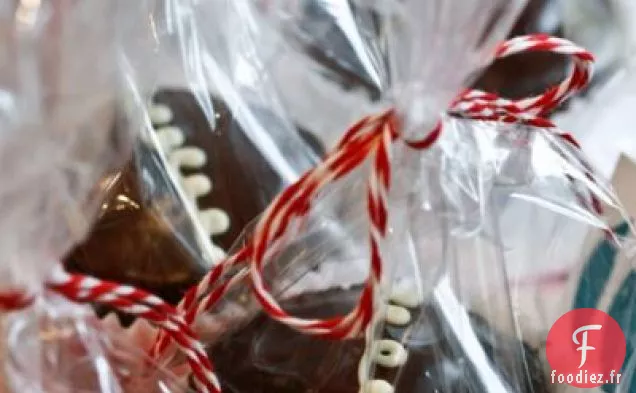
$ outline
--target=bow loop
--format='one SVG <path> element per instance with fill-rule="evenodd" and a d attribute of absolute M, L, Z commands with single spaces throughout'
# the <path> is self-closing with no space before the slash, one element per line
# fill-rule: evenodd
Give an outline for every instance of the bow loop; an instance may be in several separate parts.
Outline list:
<path fill-rule="evenodd" d="M 465 91 L 454 101 L 449 110 L 450 114 L 476 120 L 490 120 L 511 123 L 518 122 L 538 127 L 555 128 L 554 124 L 548 120 L 543 118 L 559 106 L 574 94 L 584 89 L 592 78 L 594 57 L 591 53 L 567 40 L 543 35 L 532 35 L 514 38 L 501 44 L 496 51 L 496 58 L 501 59 L 513 55 L 531 52 L 548 52 L 570 56 L 573 61 L 572 67 L 564 80 L 557 85 L 549 88 L 543 93 L 536 96 L 515 100 L 503 98 L 493 93 L 470 89 Z"/>

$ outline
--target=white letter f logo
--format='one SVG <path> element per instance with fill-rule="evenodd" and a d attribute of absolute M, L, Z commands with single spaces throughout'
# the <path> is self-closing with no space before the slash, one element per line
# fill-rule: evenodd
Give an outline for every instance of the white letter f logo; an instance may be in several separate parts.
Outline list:
<path fill-rule="evenodd" d="M 597 348 L 587 345 L 588 331 L 591 330 L 601 330 L 602 325 L 585 325 L 575 330 L 572 336 L 572 339 L 575 344 L 581 344 L 581 346 L 577 348 L 577 351 L 581 351 L 581 362 L 578 368 L 581 368 L 585 364 L 586 360 L 586 355 L 588 350 L 594 350 Z M 577 338 L 577 335 L 583 331 L 582 338 L 582 342 L 580 343 Z"/>

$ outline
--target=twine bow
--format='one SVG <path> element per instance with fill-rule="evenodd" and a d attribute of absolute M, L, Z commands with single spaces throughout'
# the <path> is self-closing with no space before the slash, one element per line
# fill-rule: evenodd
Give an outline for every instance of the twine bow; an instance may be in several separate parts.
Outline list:
<path fill-rule="evenodd" d="M 399 139 L 414 149 L 427 149 L 436 142 L 444 129 L 441 120 L 425 139 L 417 141 L 405 141 L 401 138 L 398 115 L 392 109 L 382 114 L 366 117 L 355 124 L 345 133 L 335 150 L 328 154 L 318 166 L 304 174 L 301 179 L 287 188 L 272 202 L 259 221 L 253 234 L 244 247 L 212 269 L 197 286 L 189 290 L 177 308 L 185 317 L 186 323 L 192 323 L 198 315 L 212 308 L 230 288 L 246 279 L 250 281 L 255 295 L 265 312 L 272 318 L 301 332 L 328 339 L 344 339 L 359 336 L 366 328 L 373 317 L 375 294 L 382 275 L 382 259 L 378 246 L 386 234 L 388 218 L 387 197 L 391 182 L 391 145 Z M 359 167 L 368 159 L 372 162 L 366 189 L 366 199 L 369 222 L 370 256 L 370 271 L 356 306 L 348 314 L 327 319 L 305 319 L 296 317 L 286 312 L 271 294 L 263 277 L 267 251 L 279 246 L 293 219 L 307 215 L 316 196 L 321 190 Z M 566 40 L 542 35 L 533 35 L 515 38 L 503 43 L 497 48 L 496 57 L 501 58 L 525 52 L 549 52 L 571 56 L 573 60 L 572 70 L 561 83 L 534 97 L 513 101 L 480 90 L 466 90 L 452 103 L 448 111 L 451 115 L 477 120 L 516 123 L 545 128 L 579 149 L 578 144 L 570 134 L 561 131 L 544 116 L 587 85 L 591 78 L 593 57 L 589 52 Z M 153 356 L 160 356 L 169 345 L 169 338 L 161 333 L 151 352 Z M 595 211 L 600 212 L 600 203 L 592 196 L 592 204 Z M 240 265 L 244 268 L 226 277 Z"/>
<path fill-rule="evenodd" d="M 220 392 L 220 386 L 211 364 L 191 328 L 197 316 L 213 307 L 232 287 L 247 280 L 251 283 L 255 296 L 270 317 L 301 332 L 329 339 L 344 339 L 358 336 L 366 329 L 373 317 L 376 292 L 382 276 L 382 257 L 378 249 L 387 232 L 388 215 L 387 198 L 390 189 L 392 168 L 391 147 L 398 140 L 415 149 L 428 149 L 437 141 L 443 131 L 441 120 L 423 140 L 407 141 L 402 138 L 398 115 L 393 109 L 382 114 L 363 118 L 349 129 L 334 150 L 316 167 L 308 172 L 277 196 L 261 217 L 252 236 L 243 248 L 211 269 L 198 284 L 189 290 L 175 309 L 154 295 L 129 286 L 96 279 L 91 277 L 57 271 L 48 283 L 50 289 L 78 302 L 99 302 L 150 321 L 161 329 L 150 355 L 156 357 L 161 356 L 173 340 L 185 355 L 192 369 L 195 383 L 200 392 Z M 268 251 L 281 245 L 295 218 L 306 216 L 320 191 L 362 165 L 368 159 L 373 160 L 366 185 L 366 202 L 369 221 L 370 271 L 356 306 L 348 314 L 327 319 L 305 319 L 296 317 L 286 312 L 271 294 L 263 278 Z M 545 116 L 573 94 L 584 88 L 591 78 L 593 57 L 590 53 L 566 40 L 542 35 L 520 37 L 504 42 L 497 48 L 496 57 L 501 58 L 520 53 L 542 51 L 572 56 L 573 66 L 565 80 L 538 96 L 517 100 L 504 99 L 494 94 L 476 90 L 466 90 L 450 105 L 449 114 L 469 119 L 524 124 L 548 129 L 577 148 L 579 147 L 572 136 L 559 130 Z M 592 197 L 593 208 L 599 213 L 601 205 Z M 21 303 L 8 295 L 7 302 Z"/>

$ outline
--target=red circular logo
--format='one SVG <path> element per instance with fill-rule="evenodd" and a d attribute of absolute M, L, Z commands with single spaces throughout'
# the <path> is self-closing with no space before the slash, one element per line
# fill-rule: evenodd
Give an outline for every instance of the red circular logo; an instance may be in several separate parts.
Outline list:
<path fill-rule="evenodd" d="M 626 355 L 626 342 L 624 334 L 618 323 L 609 315 L 597 309 L 584 308 L 572 310 L 560 317 L 551 328 L 547 337 L 546 352 L 548 361 L 552 369 L 551 373 L 552 383 L 559 384 L 567 384 L 580 388 L 588 388 L 600 386 L 606 384 L 620 384 L 620 371 Z"/>

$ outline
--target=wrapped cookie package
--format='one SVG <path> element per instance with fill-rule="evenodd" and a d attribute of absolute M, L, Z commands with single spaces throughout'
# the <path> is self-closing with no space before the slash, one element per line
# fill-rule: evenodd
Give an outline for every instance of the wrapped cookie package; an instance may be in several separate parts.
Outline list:
<path fill-rule="evenodd" d="M 235 244 L 246 227 L 260 214 L 275 195 L 317 161 L 322 147 L 286 119 L 276 104 L 266 80 L 253 82 L 253 87 L 242 85 L 244 75 L 233 70 L 250 48 L 235 46 L 224 23 L 209 27 L 202 22 L 213 14 L 236 18 L 221 1 L 198 6 L 182 4 L 182 10 L 189 10 L 196 14 L 173 15 L 176 11 L 167 4 L 156 9 L 153 28 L 159 42 L 156 57 L 166 63 L 151 85 L 141 92 L 147 98 L 140 104 L 147 118 L 124 169 L 102 180 L 108 189 L 97 221 L 88 237 L 65 257 L 68 270 L 94 275 L 101 278 L 132 284 L 148 290 L 176 305 L 187 289 L 197 283 L 206 271 L 223 259 Z M 181 29 L 194 29 L 191 46 L 183 46 Z M 188 58 L 206 57 L 209 63 L 189 63 Z M 259 68 L 259 63 L 241 63 L 245 67 Z"/>
<path fill-rule="evenodd" d="M 582 227 L 591 225 L 585 171 L 565 143 L 551 136 L 551 131 L 450 118 L 443 119 L 444 131 L 434 146 L 424 152 L 400 145 L 394 148 L 393 186 L 389 194 L 390 234 L 382 247 L 387 259 L 384 281 L 371 335 L 375 339 L 329 342 L 305 335 L 263 314 L 212 346 L 211 353 L 223 384 L 231 391 L 243 392 L 277 390 L 358 391 L 360 383 L 371 388 L 404 391 L 546 391 L 547 387 L 540 351 L 519 338 L 518 320 L 512 308 L 508 268 L 515 266 L 520 270 L 532 263 L 515 242 L 533 229 L 521 227 L 501 229 L 513 204 L 509 200 L 528 189 L 528 204 L 566 218 L 568 214 L 535 202 L 543 199 L 578 212 Z M 408 131 L 425 137 L 454 91 L 467 82 L 467 73 L 445 74 L 434 60 L 418 61 L 418 45 L 428 45 L 448 27 L 441 22 L 429 31 L 402 29 L 412 36 L 396 45 L 386 33 L 393 17 L 411 28 L 405 15 L 434 18 L 443 15 L 472 18 L 471 10 L 452 12 L 452 4 L 436 4 L 439 8 L 406 4 L 387 17 L 384 10 L 361 6 L 322 8 L 317 3 L 268 3 L 276 21 L 282 13 L 282 37 L 312 68 L 334 74 L 353 61 L 366 66 L 367 79 L 375 82 L 376 95 L 359 96 L 354 110 L 364 114 L 392 103 L 388 92 L 395 94 Z M 312 320 L 343 314 L 355 307 L 368 273 L 368 222 L 365 190 L 366 168 L 352 172 L 311 202 L 311 210 L 298 221 L 298 231 L 281 241 L 283 249 L 275 248 L 265 272 L 270 288 L 286 312 Z M 337 31 L 352 32 L 343 44 L 349 57 L 325 62 L 326 54 L 316 55 L 324 45 L 336 44 L 326 36 Z M 444 52 L 472 71 L 485 63 L 474 64 L 469 39 Z M 407 56 L 394 72 L 387 72 L 383 50 Z M 541 172 L 535 166 L 544 157 L 555 165 L 552 172 Z M 340 79 L 316 75 L 333 84 L 331 91 L 348 88 Z M 336 144 L 331 135 L 317 134 L 329 146 Z M 288 85 L 281 91 L 294 90 L 296 99 L 302 90 Z M 433 83 L 426 78 L 433 76 L 449 76 Z M 419 82 L 430 90 L 414 92 Z M 583 184 L 569 178 L 571 169 Z M 339 52 L 326 50 L 328 56 L 337 57 Z M 343 122 L 338 129 L 345 130 L 349 124 Z M 408 70 L 411 63 L 422 67 Z M 328 27 L 340 23 L 338 31 Z M 312 108 L 319 117 L 320 108 Z"/>
<path fill-rule="evenodd" d="M 150 1 L 132 4 L 88 2 L 11 3 L 1 9 L 3 21 L 2 48 L 7 54 L 1 70 L 3 78 L 2 140 L 4 185 L 1 195 L 7 210 L 2 248 L 4 256 L 2 287 L 9 294 L 2 297 L 3 308 L 27 307 L 27 311 L 7 313 L 3 357 L 7 362 L 2 385 L 13 391 L 63 391 L 70 388 L 92 391 L 135 391 L 139 388 L 176 391 L 188 391 L 187 376 L 179 366 L 167 370 L 146 356 L 156 333 L 152 325 L 124 314 L 112 315 L 113 307 L 94 305 L 103 320 L 97 319 L 89 307 L 77 306 L 47 291 L 51 277 L 59 277 L 59 260 L 71 272 L 137 286 L 176 304 L 210 267 L 223 258 L 242 228 L 266 206 L 270 198 L 317 160 L 316 151 L 274 108 L 259 104 L 259 97 L 231 86 L 232 73 L 216 70 L 195 81 L 187 55 L 195 55 L 196 46 L 183 48 L 184 29 L 208 26 L 176 11 L 196 10 L 184 2 Z M 222 62 L 226 45 L 211 45 L 229 30 L 214 29 L 198 33 L 205 47 L 215 48 L 219 69 L 230 66 Z M 212 199 L 196 199 L 211 192 L 213 177 L 218 191 Z M 274 149 L 267 150 L 253 141 L 266 139 Z M 239 115 L 230 114 L 228 101 Z M 227 91 L 218 87 L 230 83 Z M 258 93 L 267 96 L 264 86 Z M 82 33 L 90 25 L 90 34 Z"/>
<path fill-rule="evenodd" d="M 222 390 L 235 393 L 268 392 L 550 392 L 542 346 L 549 322 L 535 323 L 544 283 L 580 263 L 588 236 L 605 236 L 620 248 L 622 241 L 604 216 L 626 217 L 610 186 L 594 171 L 570 137 L 542 120 L 549 110 L 524 108 L 529 115 L 511 120 L 467 110 L 489 94 L 476 91 L 458 96 L 502 50 L 498 44 L 508 33 L 526 2 L 504 0 L 458 1 L 205 1 L 172 0 L 112 5 L 46 3 L 44 8 L 21 6 L 11 17 L 11 33 L 23 34 L 20 68 L 37 61 L 44 29 L 37 22 L 22 30 L 23 14 L 39 20 L 41 10 L 73 18 L 62 24 L 63 52 L 55 57 L 71 63 L 52 68 L 65 76 L 52 88 L 81 87 L 86 91 L 56 90 L 45 96 L 28 81 L 56 81 L 48 75 L 36 75 L 11 92 L 32 118 L 10 108 L 2 109 L 2 157 L 8 162 L 3 206 L 31 208 L 7 211 L 8 222 L 19 223 L 0 244 L 11 262 L 4 263 L 8 288 L 27 287 L 36 294 L 32 307 L 6 317 L 5 373 L 9 391 L 206 391 L 188 375 L 192 371 L 166 334 L 140 318 L 113 312 L 117 305 L 88 307 L 72 304 L 42 288 L 58 258 L 68 271 L 141 288 L 171 304 L 204 344 Z M 105 67 L 94 73 L 87 62 L 89 49 L 98 43 L 114 48 L 98 55 Z M 77 33 L 95 18 L 101 20 L 93 38 Z M 583 80 L 585 60 L 577 59 L 571 80 Z M 285 59 L 294 77 L 285 82 Z M 18 269 L 13 257 L 29 261 Z M 43 244 L 25 246 L 33 236 Z M 508 50 L 538 42 L 530 39 Z M 29 166 L 22 157 L 38 156 Z M 47 121 L 50 113 L 64 124 Z M 583 52 L 574 46 L 562 53 Z"/>
<path fill-rule="evenodd" d="M 393 151 L 392 187 L 389 195 L 390 233 L 383 249 L 387 256 L 387 281 L 373 330 L 375 340 L 327 343 L 308 337 L 263 316 L 223 342 L 212 354 L 232 391 L 255 391 L 257 386 L 294 391 L 312 388 L 322 391 L 356 390 L 354 380 L 373 388 L 403 391 L 549 391 L 543 344 L 553 316 L 568 310 L 566 282 L 570 271 L 586 258 L 585 239 L 592 234 L 607 236 L 620 247 L 623 239 L 613 232 L 606 215 L 626 215 L 610 186 L 593 170 L 569 135 L 550 125 L 541 126 L 461 119 L 451 116 L 443 119 L 443 133 L 432 147 L 423 153 L 398 144 Z M 382 24 L 382 12 L 391 12 L 392 21 L 418 14 L 417 5 L 378 10 L 358 4 L 328 8 L 309 2 L 269 2 L 264 12 L 273 14 L 285 45 L 285 58 L 301 58 L 298 63 L 314 67 L 290 71 L 316 73 L 312 80 L 321 80 L 321 93 L 345 104 L 350 113 L 367 113 L 387 105 L 382 88 L 394 92 L 407 133 L 434 129 L 435 96 L 444 102 L 443 88 L 454 85 L 436 67 L 436 60 L 419 61 L 406 40 L 391 48 L 391 23 Z M 313 211 L 301 220 L 302 234 L 337 227 L 348 251 L 333 260 L 332 243 L 300 245 L 305 237 L 297 232 L 287 245 L 301 261 L 315 267 L 281 294 L 279 284 L 287 281 L 284 270 L 269 274 L 274 293 L 283 299 L 282 308 L 293 315 L 315 318 L 341 314 L 354 307 L 366 272 L 368 239 L 365 206 L 364 175 L 354 172 L 312 203 Z M 361 90 L 369 86 L 359 80 L 375 81 L 378 94 L 350 94 L 350 72 L 357 73 Z M 407 34 L 425 34 L 418 42 L 427 46 L 444 28 L 443 21 L 434 26 L 441 31 L 421 31 L 405 22 Z M 400 90 L 405 85 L 415 88 L 420 84 L 399 83 L 404 75 L 409 83 L 427 75 L 439 76 L 437 83 L 422 83 L 427 91 Z M 384 72 L 383 49 L 397 57 L 397 71 Z M 463 16 L 446 3 L 435 10 L 459 20 Z M 288 85 L 280 90 L 294 97 L 282 101 L 297 101 L 303 90 Z M 320 108 L 312 107 L 306 124 L 319 123 Z M 332 134 L 318 133 L 328 146 L 338 145 Z M 286 250 L 277 250 L 271 264 L 277 266 Z M 298 101 L 293 115 L 302 117 L 305 105 Z M 455 68 L 458 85 L 469 81 Z M 329 130 L 337 120 L 329 116 L 323 129 Z M 422 65 L 414 74 L 409 74 L 409 64 Z M 339 101 L 338 88 L 350 99 Z M 414 63 L 399 60 L 407 52 Z M 287 274 L 298 277 L 298 269 L 288 269 Z M 558 290 L 550 292 L 552 283 L 558 283 Z M 272 59 L 275 71 L 283 69 Z M 453 56 L 452 45 L 444 53 Z M 409 104 L 401 109 L 401 97 Z M 373 45 L 379 34 L 382 44 Z M 547 306 L 549 317 L 541 319 Z M 338 129 L 347 129 L 345 121 Z"/>
<path fill-rule="evenodd" d="M 135 332 L 123 333 L 118 325 L 113 331 L 97 319 L 90 307 L 76 305 L 48 290 L 50 277 L 62 275 L 60 261 L 73 245 L 85 239 L 96 217 L 106 212 L 122 211 L 136 202 L 131 196 L 139 190 L 130 185 L 134 174 L 121 171 L 132 152 L 137 130 L 145 124 L 145 109 L 140 106 L 157 70 L 151 60 L 148 36 L 139 31 L 147 14 L 154 7 L 150 2 L 128 5 L 123 2 L 12 2 L 1 5 L 0 49 L 4 53 L 0 68 L 2 98 L 0 128 L 3 185 L 0 195 L 4 212 L 2 249 L 2 308 L 8 312 L 2 315 L 2 391 L 45 392 L 77 390 L 90 391 L 127 391 L 131 385 L 129 376 L 140 372 L 138 382 L 145 378 L 148 391 L 160 391 L 162 385 L 174 392 L 188 390 L 170 371 L 148 366 L 151 361 L 143 348 L 136 346 Z M 142 70 L 147 79 L 138 78 Z"/>

